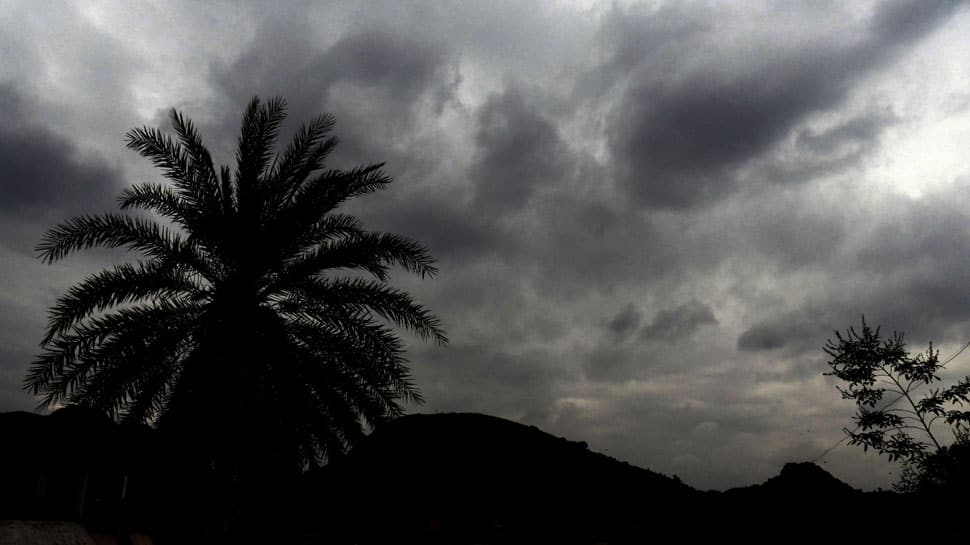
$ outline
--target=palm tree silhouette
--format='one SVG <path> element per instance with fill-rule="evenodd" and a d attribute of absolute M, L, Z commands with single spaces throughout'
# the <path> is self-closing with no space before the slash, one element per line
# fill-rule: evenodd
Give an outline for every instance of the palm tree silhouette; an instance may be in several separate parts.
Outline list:
<path fill-rule="evenodd" d="M 125 189 L 118 199 L 122 210 L 144 209 L 169 220 L 163 224 L 141 215 L 110 213 L 76 217 L 48 231 L 37 247 L 42 260 L 50 264 L 75 251 L 92 247 L 125 248 L 140 255 L 139 259 L 95 273 L 69 289 L 52 307 L 41 353 L 30 365 L 24 388 L 42 398 L 41 407 L 66 403 L 93 407 L 121 420 L 152 423 L 183 432 L 216 465 L 233 474 L 259 464 L 304 469 L 342 452 L 370 426 L 402 413 L 402 401 L 422 402 L 408 370 L 403 343 L 391 326 L 403 327 L 440 344 L 448 342 L 438 319 L 406 293 L 388 285 L 389 272 L 395 265 L 426 278 L 438 272 L 424 246 L 399 235 L 367 231 L 356 218 L 336 211 L 345 200 L 382 189 L 392 181 L 377 163 L 348 170 L 324 169 L 325 160 L 338 142 L 330 133 L 335 118 L 322 114 L 300 128 L 281 154 L 273 150 L 287 107 L 281 97 L 262 103 L 257 96 L 244 113 L 234 169 L 216 166 L 191 121 L 173 109 L 170 116 L 177 139 L 148 126 L 127 132 L 127 145 L 158 166 L 172 184 L 138 184 Z"/>

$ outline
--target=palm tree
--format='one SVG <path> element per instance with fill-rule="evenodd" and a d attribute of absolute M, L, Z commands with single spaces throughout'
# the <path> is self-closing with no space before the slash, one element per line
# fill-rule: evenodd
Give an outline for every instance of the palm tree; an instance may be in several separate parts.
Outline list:
<path fill-rule="evenodd" d="M 51 308 L 41 354 L 31 363 L 24 389 L 42 397 L 41 407 L 70 403 L 94 407 L 118 419 L 180 430 L 227 471 L 241 471 L 249 463 L 265 464 L 270 454 L 282 466 L 306 468 L 342 452 L 371 426 L 402 413 L 402 402 L 422 402 L 404 357 L 404 345 L 391 326 L 403 327 L 440 344 L 448 342 L 437 319 L 406 293 L 387 284 L 392 266 L 426 277 L 436 274 L 432 258 L 423 245 L 402 236 L 366 230 L 356 218 L 336 211 L 345 200 L 382 189 L 391 182 L 378 163 L 348 170 L 324 169 L 325 160 L 338 142 L 330 133 L 335 118 L 323 114 L 300 128 L 281 154 L 273 152 L 287 104 L 280 97 L 264 103 L 254 97 L 243 116 L 235 169 L 215 164 L 189 119 L 173 109 L 170 116 L 177 139 L 148 126 L 127 132 L 127 145 L 158 166 L 172 184 L 138 184 L 125 189 L 118 199 L 122 210 L 143 209 L 169 220 L 162 224 L 142 215 L 110 214 L 76 217 L 48 231 L 36 249 L 44 262 L 52 263 L 75 251 L 92 247 L 127 248 L 140 258 L 102 271 L 71 287 Z"/>

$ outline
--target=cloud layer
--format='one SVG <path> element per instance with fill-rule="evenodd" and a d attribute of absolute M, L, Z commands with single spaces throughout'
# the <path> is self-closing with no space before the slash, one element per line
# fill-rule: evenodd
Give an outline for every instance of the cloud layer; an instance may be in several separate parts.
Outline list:
<path fill-rule="evenodd" d="M 67 285 L 106 262 L 105 255 L 79 258 L 53 268 L 37 265 L 31 250 L 43 229 L 77 212 L 108 209 L 123 185 L 157 176 L 122 144 L 124 129 L 145 124 L 167 126 L 166 111 L 174 105 L 196 121 L 217 158 L 230 159 L 242 109 L 251 96 L 283 95 L 291 105 L 289 130 L 321 111 L 337 115 L 338 166 L 383 161 L 396 181 L 391 189 L 347 205 L 369 225 L 424 241 L 439 260 L 441 276 L 431 281 L 394 278 L 441 317 L 453 342 L 444 349 L 413 343 L 410 360 L 430 411 L 481 411 L 537 425 L 703 488 L 743 485 L 769 477 L 783 462 L 812 459 L 838 439 L 852 412 L 826 377 L 822 346 L 832 331 L 866 319 L 907 333 L 915 348 L 931 338 L 946 350 L 970 339 L 970 286 L 965 271 L 970 248 L 969 165 L 955 143 L 970 137 L 970 71 L 963 60 L 970 15 L 960 2 L 768 3 L 619 3 L 607 6 L 504 2 L 453 6 L 418 2 L 296 4 L 270 9 L 259 3 L 204 7 L 189 3 L 126 13 L 122 5 L 48 10 L 13 9 L 0 25 L 0 44 L 14 62 L 0 66 L 0 214 L 3 285 L 0 289 L 0 411 L 32 406 L 18 386 L 43 328 L 45 309 Z M 841 448 L 825 459 L 836 475 L 858 486 L 887 486 L 892 468 L 861 452 Z M 970 368 L 957 360 L 952 373 Z"/>

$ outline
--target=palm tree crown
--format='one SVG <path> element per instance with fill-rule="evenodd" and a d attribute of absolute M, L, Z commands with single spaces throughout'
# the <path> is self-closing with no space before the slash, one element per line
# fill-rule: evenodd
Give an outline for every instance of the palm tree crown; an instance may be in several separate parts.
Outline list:
<path fill-rule="evenodd" d="M 400 401 L 422 401 L 409 373 L 402 342 L 390 327 L 396 325 L 441 344 L 448 342 L 437 319 L 407 294 L 388 285 L 389 270 L 395 265 L 424 277 L 436 274 L 432 258 L 421 244 L 399 235 L 367 231 L 356 218 L 336 211 L 345 200 L 384 188 L 390 181 L 378 163 L 348 170 L 324 169 L 325 160 L 338 142 L 330 133 L 334 118 L 324 114 L 301 126 L 281 154 L 273 151 L 287 107 L 280 97 L 264 103 L 254 97 L 244 113 L 234 169 L 216 166 L 190 120 L 173 109 L 170 115 L 177 139 L 147 126 L 127 132 L 127 145 L 160 167 L 170 184 L 138 184 L 125 189 L 118 199 L 122 210 L 144 209 L 170 220 L 163 225 L 139 215 L 111 214 L 76 217 L 48 231 L 36 249 L 48 264 L 74 251 L 91 247 L 128 248 L 140 258 L 96 273 L 70 288 L 52 307 L 41 353 L 33 362 L 25 379 L 25 389 L 42 396 L 42 407 L 63 403 L 92 406 L 120 419 L 194 430 L 193 437 L 214 448 L 236 453 L 270 441 L 290 464 L 314 465 L 342 451 L 370 426 L 402 412 Z"/>

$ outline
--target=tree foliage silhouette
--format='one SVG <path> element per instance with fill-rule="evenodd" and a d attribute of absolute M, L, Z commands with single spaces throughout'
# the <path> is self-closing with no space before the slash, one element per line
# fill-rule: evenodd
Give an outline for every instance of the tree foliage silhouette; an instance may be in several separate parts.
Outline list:
<path fill-rule="evenodd" d="M 830 356 L 830 372 L 823 373 L 847 382 L 847 387 L 838 387 L 844 399 L 854 399 L 857 409 L 854 430 L 846 429 L 850 444 L 874 449 L 890 459 L 902 462 L 904 471 L 896 487 L 901 491 L 970 489 L 970 394 L 970 377 L 966 377 L 949 387 L 930 389 L 920 397 L 915 393 L 917 389 L 941 380 L 938 374 L 944 367 L 931 343 L 926 352 L 913 356 L 906 349 L 903 334 L 895 332 L 888 338 L 881 337 L 879 328 L 872 329 L 863 319 L 860 333 L 850 327 L 845 333 L 835 332 L 836 339 L 827 341 L 824 351 Z"/>
<path fill-rule="evenodd" d="M 161 224 L 142 215 L 111 213 L 76 217 L 48 231 L 36 249 L 48 264 L 90 247 L 127 248 L 140 258 L 96 273 L 70 288 L 51 308 L 41 354 L 31 363 L 24 388 L 42 397 L 42 407 L 63 403 L 91 406 L 121 420 L 151 422 L 183 433 L 229 474 L 260 463 L 301 470 L 342 452 L 371 425 L 402 413 L 402 402 L 422 402 L 410 375 L 403 344 L 392 327 L 403 327 L 439 344 L 448 342 L 438 319 L 406 293 L 388 285 L 392 266 L 428 278 L 437 272 L 425 246 L 402 236 L 366 230 L 356 218 L 336 211 L 345 200 L 383 189 L 392 181 L 377 163 L 347 170 L 325 169 L 325 161 L 336 145 L 333 116 L 321 115 L 299 128 L 286 148 L 276 155 L 275 146 L 287 107 L 281 97 L 262 103 L 257 96 L 246 107 L 233 168 L 216 166 L 191 121 L 173 109 L 170 115 L 176 138 L 148 126 L 127 132 L 127 146 L 154 162 L 171 184 L 134 184 L 119 196 L 120 209 L 150 211 L 169 221 Z"/>

